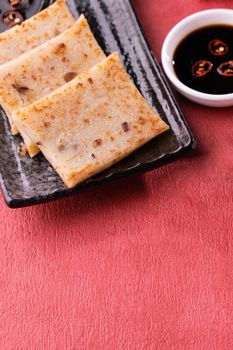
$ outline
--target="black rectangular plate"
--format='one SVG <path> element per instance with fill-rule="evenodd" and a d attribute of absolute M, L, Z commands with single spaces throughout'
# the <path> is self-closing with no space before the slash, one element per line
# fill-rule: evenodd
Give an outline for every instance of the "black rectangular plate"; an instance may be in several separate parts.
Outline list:
<path fill-rule="evenodd" d="M 195 141 L 169 88 L 158 64 L 155 60 L 142 33 L 131 4 L 129 0 L 69 0 L 68 4 L 77 18 L 81 12 L 86 16 L 98 42 L 107 55 L 114 51 L 119 52 L 127 70 L 142 93 L 149 103 L 159 112 L 161 116 L 171 127 L 170 131 L 156 138 L 122 161 L 105 171 L 81 184 L 74 189 L 68 190 L 54 170 L 41 154 L 32 160 L 27 157 L 21 157 L 16 151 L 21 141 L 20 137 L 12 137 L 7 119 L 3 111 L 0 120 L 1 149 L 0 156 L 0 182 L 7 205 L 12 208 L 22 207 L 49 201 L 77 193 L 82 190 L 126 175 L 138 172 L 144 172 L 163 165 L 178 158 L 185 153 L 195 148 Z"/>

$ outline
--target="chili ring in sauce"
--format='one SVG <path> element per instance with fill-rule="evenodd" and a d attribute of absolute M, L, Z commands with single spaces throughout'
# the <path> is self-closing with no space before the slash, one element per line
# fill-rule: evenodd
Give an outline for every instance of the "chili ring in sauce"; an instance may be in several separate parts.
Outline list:
<path fill-rule="evenodd" d="M 228 77 L 233 77 L 233 60 L 229 60 L 231 61 L 224 62 L 221 64 L 220 65 L 217 69 L 218 73 L 223 76 Z"/>
<path fill-rule="evenodd" d="M 208 47 L 209 51 L 214 55 L 219 56 L 226 55 L 228 52 L 228 45 L 226 44 L 222 41 L 218 39 L 213 39 L 215 40 L 211 40 Z"/>
<path fill-rule="evenodd" d="M 197 78 L 202 77 L 210 72 L 213 66 L 213 65 L 210 61 L 204 60 L 199 60 L 199 61 L 195 63 L 192 67 L 192 75 Z"/>

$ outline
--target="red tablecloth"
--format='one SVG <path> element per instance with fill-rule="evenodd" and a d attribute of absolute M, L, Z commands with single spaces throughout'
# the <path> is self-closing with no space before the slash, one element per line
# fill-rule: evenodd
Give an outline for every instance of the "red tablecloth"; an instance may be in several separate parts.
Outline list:
<path fill-rule="evenodd" d="M 30 350 L 37 349 L 56 350 L 116 350 L 120 349 L 139 350 L 181 350 L 233 350 L 233 187 L 233 109 L 214 109 L 198 106 L 179 96 L 178 101 L 198 141 L 199 151 L 194 155 L 144 175 L 134 176 L 97 189 L 93 189 L 71 198 L 48 204 L 14 211 L 7 208 L 0 195 L 0 350 Z M 136 9 L 155 54 L 159 58 L 163 40 L 169 29 L 181 18 L 198 10 L 216 7 L 233 7 L 232 0 L 156 0 L 135 0 Z"/>

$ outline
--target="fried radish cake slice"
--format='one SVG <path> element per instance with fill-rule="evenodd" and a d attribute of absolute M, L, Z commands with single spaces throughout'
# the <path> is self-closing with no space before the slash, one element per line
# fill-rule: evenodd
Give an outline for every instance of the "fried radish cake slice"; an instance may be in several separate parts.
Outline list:
<path fill-rule="evenodd" d="M 38 145 L 45 156 L 60 176 L 67 187 L 72 188 L 81 182 L 107 168 L 122 159 L 153 138 L 166 131 L 170 127 L 151 108 L 132 82 L 123 67 L 117 53 L 114 53 L 100 63 L 43 99 L 16 113 L 17 122 L 21 129 Z"/>

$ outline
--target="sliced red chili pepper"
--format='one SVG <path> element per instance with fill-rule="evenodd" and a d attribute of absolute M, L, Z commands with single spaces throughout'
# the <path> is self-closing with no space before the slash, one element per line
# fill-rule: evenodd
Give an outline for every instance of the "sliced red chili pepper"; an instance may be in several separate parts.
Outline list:
<path fill-rule="evenodd" d="M 8 0 L 9 3 L 13 6 L 15 6 L 21 3 L 21 0 Z"/>
<path fill-rule="evenodd" d="M 229 76 L 233 77 L 233 60 L 229 60 L 231 61 L 224 62 L 221 64 L 220 65 L 217 69 L 218 73 L 223 76 L 229 77 Z"/>
<path fill-rule="evenodd" d="M 11 4 L 10 5 L 16 8 L 21 10 L 24 9 L 28 8 L 30 5 L 29 0 L 9 0 L 7 1 Z"/>
<path fill-rule="evenodd" d="M 219 56 L 221 56 L 227 54 L 228 50 L 228 46 L 222 41 L 218 39 L 215 39 L 210 42 L 208 47 L 210 52 L 214 55 Z"/>
<path fill-rule="evenodd" d="M 24 19 L 22 15 L 19 12 L 15 11 L 11 11 L 4 13 L 3 17 L 3 21 L 8 27 L 12 27 L 14 26 L 22 23 Z"/>
<path fill-rule="evenodd" d="M 192 75 L 197 78 L 202 77 L 211 71 L 213 65 L 210 61 L 204 60 L 199 60 L 201 61 L 197 61 L 192 67 Z"/>
<path fill-rule="evenodd" d="M 17 10 L 23 10 L 27 9 L 30 5 L 29 0 L 8 0 L 9 4 L 15 8 Z"/>

